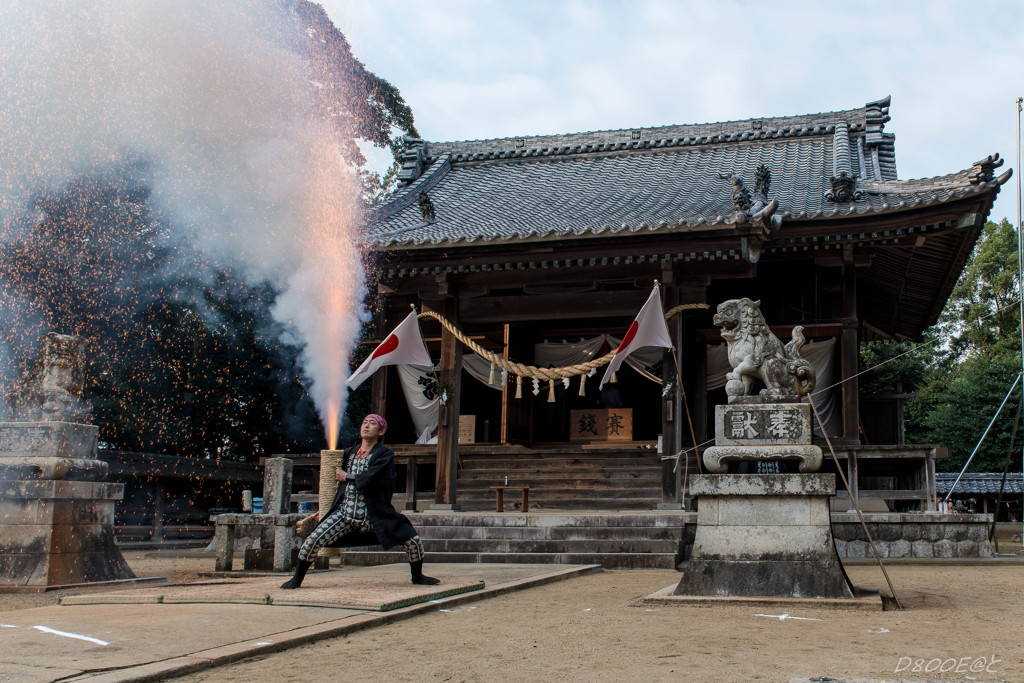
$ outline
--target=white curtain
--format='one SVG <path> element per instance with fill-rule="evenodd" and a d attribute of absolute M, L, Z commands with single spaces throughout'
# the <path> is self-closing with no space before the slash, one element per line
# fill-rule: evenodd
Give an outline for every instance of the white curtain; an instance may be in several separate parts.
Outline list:
<path fill-rule="evenodd" d="M 623 338 L 610 335 L 599 335 L 599 336 L 574 342 L 543 342 L 535 345 L 535 364 L 540 367 L 564 367 L 589 361 L 596 358 L 606 343 L 611 350 L 617 348 Z M 650 370 L 663 359 L 663 348 L 649 347 L 633 352 L 624 361 L 644 377 L 660 385 L 662 379 Z"/>
<path fill-rule="evenodd" d="M 565 341 L 561 342 L 544 342 L 535 344 L 534 365 L 541 367 L 563 367 L 583 363 L 591 360 L 598 355 L 606 341 L 608 335 L 599 335 L 599 336 L 574 342 Z"/>
<path fill-rule="evenodd" d="M 432 369 L 426 367 L 398 365 L 403 391 L 418 435 L 423 439 L 436 438 L 439 403 Z M 835 382 L 835 339 L 806 342 L 800 353 L 815 367 L 817 389 L 813 395 L 829 435 L 835 435 L 840 428 L 839 387 L 828 388 Z M 534 364 L 540 367 L 564 367 L 589 361 L 598 356 L 605 344 L 615 349 L 622 339 L 611 335 L 600 335 L 575 342 L 543 342 L 535 345 Z M 727 348 L 724 342 L 707 346 L 707 390 L 725 387 L 725 376 L 731 369 L 727 355 Z M 650 370 L 663 359 L 664 349 L 652 347 L 641 349 L 627 357 L 626 362 L 640 374 L 653 382 L 661 383 L 661 379 Z M 489 384 L 490 362 L 477 354 L 470 353 L 463 355 L 463 368 L 471 376 L 490 388 L 501 391 L 503 385 L 501 370 L 496 367 L 494 384 Z M 822 435 L 815 424 L 815 434 Z"/>
<path fill-rule="evenodd" d="M 466 372 L 489 388 L 499 391 L 503 390 L 502 372 L 500 367 L 495 366 L 494 377 L 494 384 L 489 383 L 491 368 L 491 364 L 489 360 L 475 353 L 468 353 L 463 355 L 463 368 Z"/>
<path fill-rule="evenodd" d="M 837 394 L 839 387 L 830 387 L 835 381 L 835 339 L 817 341 L 809 341 L 801 348 L 800 355 L 809 361 L 815 369 L 817 390 L 812 394 L 821 417 L 830 436 L 836 434 L 840 428 Z M 723 342 L 707 346 L 707 389 L 712 390 L 724 387 L 726 383 L 726 374 L 732 370 L 727 355 L 727 345 Z M 822 435 L 815 419 L 814 431 L 818 436 Z"/>

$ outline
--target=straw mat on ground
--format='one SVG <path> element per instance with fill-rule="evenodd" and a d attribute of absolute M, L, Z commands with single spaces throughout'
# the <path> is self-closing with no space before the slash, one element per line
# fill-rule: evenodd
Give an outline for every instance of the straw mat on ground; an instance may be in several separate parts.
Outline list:
<path fill-rule="evenodd" d="M 445 581 L 435 586 L 421 586 L 410 583 L 408 578 L 383 575 L 379 576 L 360 576 L 338 571 L 309 574 L 300 590 L 280 590 L 282 577 L 228 580 L 197 585 L 168 586 L 130 591 L 69 596 L 60 599 L 62 605 L 163 603 L 168 604 L 198 603 L 259 604 L 285 606 L 304 606 L 377 611 L 386 611 L 462 593 L 479 590 L 485 586 L 483 581 Z"/>

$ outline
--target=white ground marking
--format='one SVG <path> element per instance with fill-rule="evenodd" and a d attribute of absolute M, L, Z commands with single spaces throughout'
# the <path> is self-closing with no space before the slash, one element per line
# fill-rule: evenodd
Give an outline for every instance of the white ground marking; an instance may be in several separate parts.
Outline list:
<path fill-rule="evenodd" d="M 92 642 L 101 645 L 109 645 L 108 641 L 105 641 L 87 636 L 61 631 L 42 626 L 36 625 L 34 628 L 43 632 L 49 633 L 66 637 L 76 639 Z"/>
<path fill-rule="evenodd" d="M 799 620 L 805 620 L 824 621 L 821 619 L 800 617 L 792 616 L 788 613 L 784 613 L 780 615 L 775 615 L 755 613 L 754 616 L 776 618 L 780 620 L 792 619 Z"/>

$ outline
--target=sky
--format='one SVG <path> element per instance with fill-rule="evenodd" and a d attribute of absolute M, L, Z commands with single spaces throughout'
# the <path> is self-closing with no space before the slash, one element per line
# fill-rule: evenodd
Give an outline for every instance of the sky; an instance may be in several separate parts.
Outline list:
<path fill-rule="evenodd" d="M 1007 161 L 1000 171 L 1016 166 L 1018 117 L 1015 99 L 1024 94 L 1024 7 L 1020 2 L 923 0 L 844 2 L 690 0 L 323 0 L 322 4 L 366 67 L 397 86 L 412 108 L 419 133 L 427 140 L 446 141 L 724 121 L 850 109 L 892 95 L 888 132 L 895 133 L 897 170 L 901 179 L 936 176 L 961 170 L 997 151 Z M 1002 190 L 991 217 L 1017 220 L 1017 177 Z"/>

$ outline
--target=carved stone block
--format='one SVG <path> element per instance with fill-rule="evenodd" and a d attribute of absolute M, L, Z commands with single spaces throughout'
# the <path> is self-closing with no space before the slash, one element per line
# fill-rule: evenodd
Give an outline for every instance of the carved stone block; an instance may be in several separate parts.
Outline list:
<path fill-rule="evenodd" d="M 758 475 L 713 474 L 693 476 L 690 491 L 699 498 L 698 520 L 692 555 L 674 592 L 678 595 L 800 597 L 852 598 L 843 576 L 834 547 L 827 507 L 829 498 L 835 491 L 834 476 L 819 474 Z"/>
<path fill-rule="evenodd" d="M 812 444 L 812 435 L 810 405 L 795 403 L 762 403 L 757 404 L 717 405 L 715 412 L 715 445 Z"/>
<path fill-rule="evenodd" d="M 99 481 L 106 475 L 107 464 L 95 459 L 97 430 L 95 426 L 61 422 L 0 422 L 0 591 L 42 590 L 63 585 L 135 578 L 114 541 L 113 527 L 115 503 L 123 498 L 124 484 Z"/>

